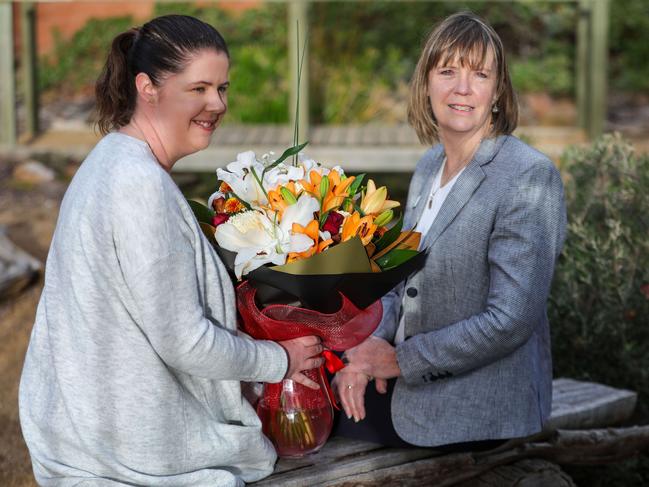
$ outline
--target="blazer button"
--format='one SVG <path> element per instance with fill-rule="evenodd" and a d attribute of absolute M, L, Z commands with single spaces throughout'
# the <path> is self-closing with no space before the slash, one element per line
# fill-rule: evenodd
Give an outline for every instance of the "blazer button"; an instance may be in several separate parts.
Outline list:
<path fill-rule="evenodd" d="M 417 289 L 413 287 L 409 287 L 406 291 L 406 294 L 410 297 L 412 298 L 416 297 L 418 293 Z"/>

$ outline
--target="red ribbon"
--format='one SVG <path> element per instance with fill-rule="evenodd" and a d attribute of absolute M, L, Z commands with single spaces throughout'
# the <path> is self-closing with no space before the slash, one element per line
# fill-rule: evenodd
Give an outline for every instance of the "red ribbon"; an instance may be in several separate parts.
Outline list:
<path fill-rule="evenodd" d="M 325 350 L 321 353 L 325 359 L 324 365 L 331 374 L 335 374 L 338 371 L 345 367 L 345 365 L 339 357 L 329 350 Z"/>
<path fill-rule="evenodd" d="M 322 369 L 326 368 L 332 375 L 346 366 L 339 357 L 329 350 L 323 350 L 322 354 L 326 362 L 321 366 L 321 370 Z M 334 408 L 340 410 L 328 380 L 324 373 L 324 370 L 322 370 L 323 379 L 327 393 Z"/>

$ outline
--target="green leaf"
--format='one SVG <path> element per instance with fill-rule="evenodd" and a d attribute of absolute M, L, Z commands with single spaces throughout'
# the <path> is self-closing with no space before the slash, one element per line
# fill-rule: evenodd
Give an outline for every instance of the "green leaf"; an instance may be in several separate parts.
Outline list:
<path fill-rule="evenodd" d="M 308 141 L 298 145 L 289 148 L 285 150 L 281 156 L 275 161 L 271 164 L 265 167 L 264 171 L 262 173 L 262 181 L 266 172 L 271 169 L 275 167 L 281 163 L 289 157 L 293 155 L 297 155 L 309 142 Z"/>
<path fill-rule="evenodd" d="M 403 224 L 403 215 L 401 215 L 398 220 L 393 227 L 384 234 L 376 243 L 376 251 L 377 253 L 387 247 L 397 239 L 401 232 Z"/>
<path fill-rule="evenodd" d="M 383 271 L 396 267 L 402 264 L 410 259 L 420 252 L 416 250 L 406 249 L 394 249 L 379 258 L 375 261 Z"/>
<path fill-rule="evenodd" d="M 352 183 L 349 188 L 349 193 L 347 193 L 351 196 L 355 195 L 358 190 L 360 187 L 366 175 L 366 173 L 362 173 L 362 174 L 357 175 L 355 179 Z"/>
<path fill-rule="evenodd" d="M 322 213 L 319 218 L 319 227 L 321 230 L 326 221 L 330 212 L 331 211 L 327 211 Z"/>
<path fill-rule="evenodd" d="M 212 219 L 215 214 L 214 210 L 213 210 L 202 204 L 196 201 L 192 200 L 187 200 L 198 222 L 202 223 L 206 223 L 211 225 Z"/>

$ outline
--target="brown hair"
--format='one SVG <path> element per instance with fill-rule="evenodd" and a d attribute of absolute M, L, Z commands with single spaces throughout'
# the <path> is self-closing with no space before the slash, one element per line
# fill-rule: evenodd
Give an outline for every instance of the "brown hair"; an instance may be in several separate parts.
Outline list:
<path fill-rule="evenodd" d="M 482 69 L 489 50 L 493 52 L 497 70 L 496 102 L 497 112 L 492 114 L 492 135 L 511 134 L 516 127 L 518 119 L 518 107 L 515 93 L 513 89 L 501 39 L 491 26 L 471 12 L 459 12 L 444 19 L 428 36 L 411 81 L 410 97 L 408 109 L 408 120 L 415 130 L 421 143 L 432 144 L 439 140 L 438 127 L 428 97 L 428 76 L 432 68 L 458 58 L 461 65 L 468 65 L 473 68 Z"/>
<path fill-rule="evenodd" d="M 137 96 L 135 84 L 135 78 L 138 73 L 146 73 L 155 85 L 159 85 L 166 74 L 178 73 L 183 70 L 191 55 L 202 49 L 212 49 L 230 56 L 224 39 L 215 28 L 193 17 L 181 15 L 166 15 L 154 19 L 140 27 L 136 27 L 118 35 L 114 39 L 105 64 L 95 86 L 95 90 L 98 116 L 97 125 L 101 133 L 105 134 L 129 123 L 135 109 Z"/>

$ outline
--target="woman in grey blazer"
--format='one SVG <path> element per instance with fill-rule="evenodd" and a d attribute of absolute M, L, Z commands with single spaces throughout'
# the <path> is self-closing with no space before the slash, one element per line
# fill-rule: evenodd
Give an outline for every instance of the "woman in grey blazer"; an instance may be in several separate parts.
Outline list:
<path fill-rule="evenodd" d="M 546 304 L 556 261 L 564 241 L 566 219 L 561 177 L 548 158 L 511 135 L 517 124 L 517 107 L 501 40 L 494 30 L 479 17 L 465 12 L 449 16 L 429 35 L 412 80 L 409 119 L 422 142 L 435 144 L 420 160 L 411 181 L 405 214 L 405 225 L 422 232 L 422 249 L 429 251 L 425 267 L 383 298 L 384 316 L 375 335 L 345 354 L 349 365 L 336 375 L 334 385 L 346 412 L 335 433 L 393 445 L 441 446 L 506 439 L 526 436 L 540 431 L 550 412 L 552 367 Z M 371 377 L 376 379 L 375 388 L 366 388 Z"/>

